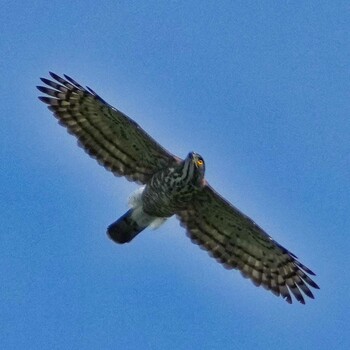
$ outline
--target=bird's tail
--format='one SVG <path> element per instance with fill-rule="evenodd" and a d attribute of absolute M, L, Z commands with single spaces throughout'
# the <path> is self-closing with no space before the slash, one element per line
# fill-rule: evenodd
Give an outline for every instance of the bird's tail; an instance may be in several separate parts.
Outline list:
<path fill-rule="evenodd" d="M 107 230 L 108 236 L 115 242 L 121 244 L 129 242 L 148 226 L 148 223 L 144 225 L 139 225 L 133 216 L 134 209 L 130 209 L 121 217 L 116 221 L 109 226 Z"/>

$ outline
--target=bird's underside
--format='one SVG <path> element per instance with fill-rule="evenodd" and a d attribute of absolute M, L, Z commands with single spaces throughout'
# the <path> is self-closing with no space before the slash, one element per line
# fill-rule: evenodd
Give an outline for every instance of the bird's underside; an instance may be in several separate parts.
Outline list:
<path fill-rule="evenodd" d="M 89 88 L 84 88 L 68 76 L 61 77 L 51 72 L 52 80 L 41 78 L 46 85 L 37 88 L 46 95 L 39 97 L 48 107 L 61 124 L 72 134 L 77 137 L 79 145 L 100 164 L 118 176 L 124 176 L 129 180 L 145 185 L 144 190 L 139 192 L 130 210 L 108 228 L 109 237 L 119 243 L 129 242 L 142 230 L 173 215 L 177 217 L 192 241 L 208 251 L 211 256 L 228 268 L 240 270 L 244 277 L 250 278 L 256 286 L 262 286 L 277 296 L 282 296 L 288 303 L 292 303 L 292 294 L 301 303 L 305 303 L 303 294 L 309 297 L 314 298 L 309 286 L 318 289 L 317 285 L 308 275 L 315 275 L 312 271 L 298 261 L 296 256 L 276 242 L 248 217 L 238 210 L 211 188 L 204 178 L 205 166 L 202 157 L 192 152 L 183 160 L 171 154 L 150 137 L 136 122 L 110 105 Z"/>

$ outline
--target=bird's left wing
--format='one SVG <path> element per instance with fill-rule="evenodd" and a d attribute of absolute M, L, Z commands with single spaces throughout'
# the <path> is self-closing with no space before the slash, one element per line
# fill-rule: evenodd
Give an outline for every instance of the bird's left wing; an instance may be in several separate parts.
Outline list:
<path fill-rule="evenodd" d="M 318 289 L 317 285 L 307 274 L 315 275 L 312 271 L 298 261 L 296 256 L 276 242 L 248 217 L 242 213 L 213 190 L 210 186 L 206 185 L 204 189 L 198 193 L 187 208 L 177 213 L 177 217 L 185 228 L 192 241 L 208 251 L 218 261 L 228 268 L 235 268 L 240 270 L 243 276 L 251 279 L 256 286 L 262 285 L 277 296 L 281 295 L 287 302 L 292 303 L 291 292 L 298 301 L 304 304 L 304 298 L 301 292 L 314 299 L 308 285 Z"/>
<path fill-rule="evenodd" d="M 128 180 L 140 183 L 146 183 L 155 172 L 180 160 L 166 150 L 153 139 L 133 120 L 107 103 L 92 90 L 83 87 L 67 75 L 63 78 L 53 73 L 49 73 L 54 80 L 40 78 L 48 86 L 38 86 L 38 89 L 46 95 L 38 98 L 50 106 L 48 106 L 61 125 L 65 126 L 69 132 L 77 137 L 79 145 L 91 156 L 107 169 L 111 171 L 117 176 L 125 176 Z"/>

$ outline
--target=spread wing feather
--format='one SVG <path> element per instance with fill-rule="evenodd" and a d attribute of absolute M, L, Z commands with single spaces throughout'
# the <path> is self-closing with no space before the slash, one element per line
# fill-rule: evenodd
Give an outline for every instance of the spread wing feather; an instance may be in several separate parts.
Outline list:
<path fill-rule="evenodd" d="M 296 256 L 276 242 L 248 217 L 243 214 L 207 185 L 203 190 L 199 192 L 186 210 L 178 212 L 177 216 L 181 223 L 187 230 L 188 234 L 192 241 L 208 251 L 210 255 L 229 269 L 234 268 L 240 270 L 243 276 L 251 279 L 255 285 L 264 287 L 276 295 L 284 298 L 288 303 L 292 303 L 291 293 L 301 303 L 305 303 L 302 292 L 309 297 L 315 298 L 308 286 L 319 289 L 317 285 L 308 275 L 315 275 L 312 271 L 298 261 Z"/>
<path fill-rule="evenodd" d="M 180 160 L 167 151 L 153 139 L 133 120 L 107 103 L 91 89 L 83 87 L 67 75 L 63 78 L 53 73 L 49 73 L 54 80 L 40 78 L 48 86 L 38 86 L 37 88 L 46 95 L 38 98 L 47 104 L 61 125 L 65 126 L 69 132 L 77 137 L 79 145 L 91 156 L 107 169 L 111 171 L 117 176 L 124 176 L 129 180 L 145 184 L 155 172 Z"/>

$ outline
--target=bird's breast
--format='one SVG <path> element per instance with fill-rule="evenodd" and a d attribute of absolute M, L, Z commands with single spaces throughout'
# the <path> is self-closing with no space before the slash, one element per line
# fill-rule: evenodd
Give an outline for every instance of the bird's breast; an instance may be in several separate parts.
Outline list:
<path fill-rule="evenodd" d="M 178 211 L 185 208 L 191 200 L 196 192 L 196 188 L 192 183 L 179 181 L 179 177 L 174 169 L 171 168 L 164 171 L 162 171 L 154 175 L 143 191 L 142 196 L 143 209 L 150 215 L 161 217 L 169 217 L 173 215 Z"/>

